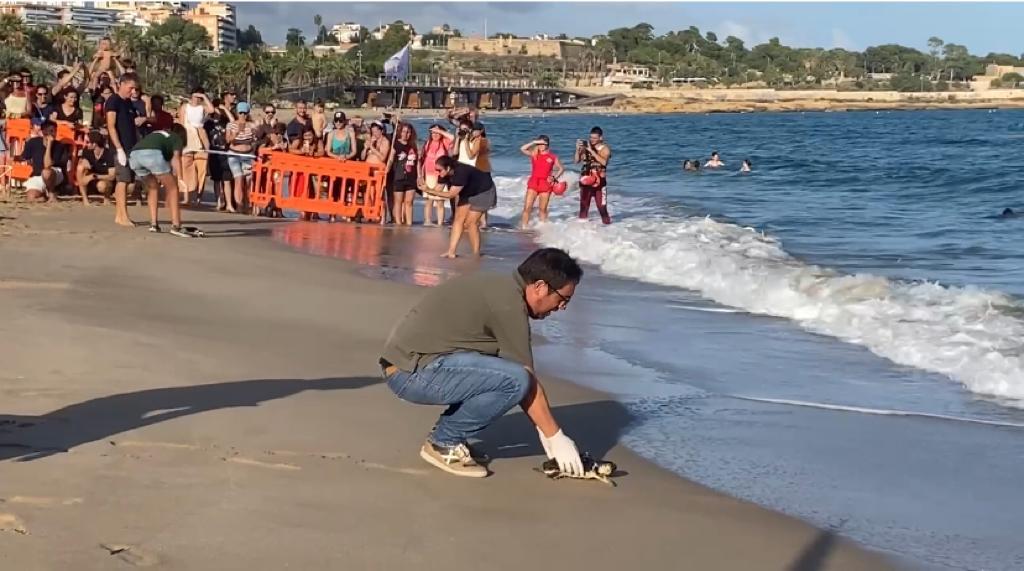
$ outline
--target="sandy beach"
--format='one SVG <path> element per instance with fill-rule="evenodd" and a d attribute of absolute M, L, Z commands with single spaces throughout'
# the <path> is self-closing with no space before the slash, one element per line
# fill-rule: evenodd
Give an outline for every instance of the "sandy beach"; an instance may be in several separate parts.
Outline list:
<path fill-rule="evenodd" d="M 193 241 L 114 227 L 110 210 L 65 202 L 55 207 L 0 206 L 0 302 L 5 318 L 0 327 L 5 363 L 0 385 L 0 561 L 5 569 L 35 570 L 186 569 L 555 569 L 876 570 L 895 567 L 887 559 L 794 519 L 719 494 L 645 462 L 616 443 L 631 420 L 623 407 L 604 395 L 557 379 L 546 379 L 558 416 L 584 449 L 616 461 L 625 472 L 615 489 L 596 482 L 550 481 L 532 470 L 543 460 L 531 426 L 521 413 L 511 413 L 482 435 L 484 449 L 494 456 L 492 477 L 478 481 L 450 477 L 424 464 L 415 453 L 439 410 L 400 403 L 380 381 L 375 358 L 390 328 L 423 291 L 413 285 L 364 277 L 350 263 L 297 253 L 268 238 L 278 222 L 186 210 L 184 220 L 203 226 L 209 237 Z M 386 247 L 416 251 L 407 233 L 386 231 Z M 143 210 L 135 205 L 131 215 L 143 221 Z"/>

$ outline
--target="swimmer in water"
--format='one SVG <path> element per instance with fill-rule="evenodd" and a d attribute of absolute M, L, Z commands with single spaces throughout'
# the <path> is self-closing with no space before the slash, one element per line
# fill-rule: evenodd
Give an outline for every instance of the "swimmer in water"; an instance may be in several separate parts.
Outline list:
<path fill-rule="evenodd" d="M 690 172 L 695 172 L 699 170 L 700 164 L 699 160 L 690 160 L 688 159 L 683 161 L 683 170 Z"/>
<path fill-rule="evenodd" d="M 1009 208 L 1005 208 L 1002 212 L 999 217 L 1002 218 L 1010 218 L 1018 216 L 1014 211 L 1013 209 Z"/>
<path fill-rule="evenodd" d="M 713 168 L 717 169 L 725 166 L 725 162 L 721 161 L 718 151 L 713 151 L 709 160 L 705 163 L 704 168 Z"/>
<path fill-rule="evenodd" d="M 748 173 L 752 171 L 752 165 L 749 159 L 744 159 L 741 167 L 740 172 L 743 172 Z"/>

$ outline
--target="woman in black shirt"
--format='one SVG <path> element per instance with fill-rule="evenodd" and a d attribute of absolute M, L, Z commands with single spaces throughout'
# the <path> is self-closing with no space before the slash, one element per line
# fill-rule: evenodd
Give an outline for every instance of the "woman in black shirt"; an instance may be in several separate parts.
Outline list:
<path fill-rule="evenodd" d="M 79 97 L 77 91 L 69 88 L 58 94 L 58 103 L 54 108 L 50 115 L 49 119 L 53 121 L 63 121 L 72 123 L 76 125 L 80 124 L 83 119 L 83 113 L 79 105 Z"/>

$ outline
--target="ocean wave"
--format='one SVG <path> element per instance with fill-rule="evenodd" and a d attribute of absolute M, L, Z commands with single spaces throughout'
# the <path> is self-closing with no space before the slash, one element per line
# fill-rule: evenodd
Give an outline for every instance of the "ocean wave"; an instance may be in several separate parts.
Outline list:
<path fill-rule="evenodd" d="M 941 421 L 962 422 L 972 424 L 1017 428 L 1024 428 L 1024 423 L 1005 421 L 988 420 L 959 416 L 890 409 L 881 409 L 805 401 L 798 400 L 767 398 L 736 395 L 731 395 L 732 398 L 746 401 L 834 411 L 838 411 L 883 416 L 914 417 Z"/>
<path fill-rule="evenodd" d="M 1012 406 L 1024 407 L 1024 324 L 1020 302 L 1005 294 L 972 287 L 946 287 L 932 282 L 905 282 L 868 274 L 847 275 L 828 268 L 805 263 L 787 253 L 776 239 L 755 230 L 707 218 L 667 218 L 646 207 L 642 198 L 618 197 L 648 212 L 639 217 L 633 207 L 613 211 L 631 213 L 611 226 L 561 219 L 536 226 L 541 244 L 558 247 L 612 275 L 696 291 L 713 301 L 749 312 L 791 319 L 807 330 L 867 347 L 874 353 L 896 363 L 946 375 L 975 393 L 999 397 Z M 575 206 L 571 200 L 562 200 L 561 211 Z"/>

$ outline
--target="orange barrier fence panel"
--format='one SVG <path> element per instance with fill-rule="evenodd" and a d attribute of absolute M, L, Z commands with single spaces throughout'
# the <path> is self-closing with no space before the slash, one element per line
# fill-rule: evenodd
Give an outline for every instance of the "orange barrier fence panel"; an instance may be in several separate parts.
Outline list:
<path fill-rule="evenodd" d="M 304 212 L 338 216 L 370 222 L 380 221 L 383 214 L 385 174 L 383 166 L 354 161 L 341 161 L 326 157 L 315 158 L 275 151 L 260 153 L 254 166 L 254 178 L 250 198 L 252 204 L 259 207 L 266 207 L 272 203 L 278 208 Z"/>

